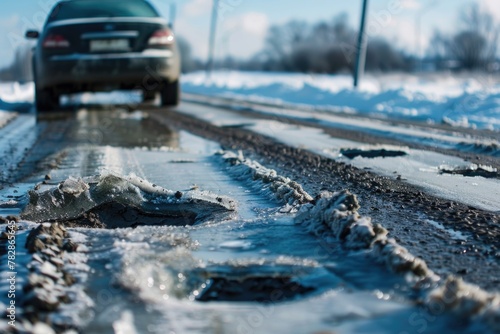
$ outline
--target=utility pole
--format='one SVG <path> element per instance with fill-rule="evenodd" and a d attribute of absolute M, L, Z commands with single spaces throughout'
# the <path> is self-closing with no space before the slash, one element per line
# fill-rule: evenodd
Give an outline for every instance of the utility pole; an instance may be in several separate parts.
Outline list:
<path fill-rule="evenodd" d="M 170 8 L 169 13 L 170 14 L 169 23 L 171 29 L 174 30 L 176 18 L 176 4 L 177 3 L 173 2 L 170 4 Z"/>
<path fill-rule="evenodd" d="M 354 87 L 357 89 L 360 77 L 363 75 L 365 67 L 366 57 L 367 41 L 367 37 L 365 33 L 366 19 L 368 7 L 368 0 L 363 0 L 362 13 L 360 28 L 358 38 L 358 42 L 356 56 L 356 61 L 354 77 Z"/>
<path fill-rule="evenodd" d="M 209 47 L 208 60 L 206 70 L 207 78 L 209 78 L 213 69 L 214 65 L 215 42 L 216 38 L 216 31 L 217 27 L 218 15 L 219 0 L 213 0 L 213 4 L 212 13 L 210 33 L 209 42 Z"/>

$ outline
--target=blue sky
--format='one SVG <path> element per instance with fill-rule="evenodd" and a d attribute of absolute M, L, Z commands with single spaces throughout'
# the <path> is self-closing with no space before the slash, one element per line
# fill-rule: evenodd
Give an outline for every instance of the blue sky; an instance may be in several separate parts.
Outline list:
<path fill-rule="evenodd" d="M 348 14 L 350 23 L 354 26 L 358 24 L 361 10 L 361 0 L 340 1 L 328 0 L 220 0 L 223 14 L 218 26 L 218 56 L 232 55 L 239 57 L 248 56 L 258 51 L 262 46 L 269 25 L 283 23 L 293 18 L 313 22 L 321 20 L 329 20 L 343 12 Z M 476 2 L 487 8 L 500 20 L 500 6 L 495 5 L 499 0 L 370 0 L 369 6 L 370 12 L 369 36 L 383 36 L 388 38 L 398 47 L 414 52 L 419 44 L 424 51 L 428 46 L 428 40 L 434 30 L 452 31 L 456 26 L 459 9 L 465 5 Z M 25 30 L 29 28 L 40 29 L 50 8 L 58 0 L 3 0 L 0 16 L 0 66 L 5 66 L 12 61 L 15 47 L 24 42 L 22 37 Z M 178 34 L 184 36 L 192 45 L 195 56 L 202 58 L 206 57 L 207 51 L 209 24 L 212 0 L 149 0 L 168 18 L 170 3 L 175 2 L 177 6 L 176 30 Z M 416 27 L 419 16 L 421 24 L 420 43 L 416 33 Z"/>

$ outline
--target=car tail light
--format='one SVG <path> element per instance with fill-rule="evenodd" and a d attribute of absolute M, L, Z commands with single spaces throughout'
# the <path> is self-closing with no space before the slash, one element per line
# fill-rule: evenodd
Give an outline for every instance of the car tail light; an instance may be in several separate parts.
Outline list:
<path fill-rule="evenodd" d="M 173 44 L 174 42 L 174 36 L 172 32 L 168 29 L 161 29 L 153 33 L 149 39 L 148 44 L 151 46 L 169 46 Z"/>
<path fill-rule="evenodd" d="M 69 42 L 64 36 L 57 34 L 52 34 L 50 35 L 49 35 L 43 40 L 42 45 L 45 48 L 66 48 L 70 47 L 70 43 Z"/>

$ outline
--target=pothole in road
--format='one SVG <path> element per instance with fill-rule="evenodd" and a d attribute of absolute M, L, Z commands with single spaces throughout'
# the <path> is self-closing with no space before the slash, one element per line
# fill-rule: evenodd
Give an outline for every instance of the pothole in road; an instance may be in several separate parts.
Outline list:
<path fill-rule="evenodd" d="M 200 295 L 197 300 L 202 302 L 215 301 L 221 301 L 242 302 L 246 301 L 267 302 L 277 302 L 289 300 L 316 291 L 316 287 L 306 286 L 294 280 L 291 276 L 268 277 L 255 276 L 241 279 L 229 279 L 225 277 L 214 277 L 210 279 L 206 289 Z"/>
<path fill-rule="evenodd" d="M 217 271 L 208 273 L 209 279 L 197 296 L 196 300 L 202 302 L 224 301 L 239 302 L 278 303 L 305 297 L 313 294 L 317 294 L 336 287 L 341 283 L 340 279 L 332 274 L 321 268 L 296 266 L 250 266 L 243 268 L 233 268 L 230 270 Z"/>
<path fill-rule="evenodd" d="M 452 167 L 443 165 L 439 167 L 439 173 L 443 174 L 462 175 L 468 177 L 473 177 L 480 176 L 486 178 L 500 178 L 500 174 L 497 169 L 490 166 L 472 164 L 472 165 L 464 167 Z"/>
<path fill-rule="evenodd" d="M 184 226 L 193 225 L 201 220 L 197 219 L 198 215 L 194 210 L 177 210 L 174 208 L 156 213 L 148 212 L 133 206 L 116 202 L 109 202 L 100 205 L 88 211 L 76 218 L 68 220 L 63 220 L 64 225 L 68 227 L 83 227 L 81 226 L 96 228 L 122 228 L 144 226 Z"/>
<path fill-rule="evenodd" d="M 143 225 L 157 225 L 180 226 L 192 225 L 213 220 L 221 221 L 231 218 L 236 209 L 235 203 L 231 198 L 200 190 L 174 191 L 165 189 L 133 175 L 125 177 L 112 173 L 81 179 L 70 178 L 58 184 L 58 186 L 44 191 L 29 191 L 27 204 L 21 215 L 22 218 L 36 222 L 59 222 L 71 227 L 116 228 L 136 227 Z"/>
<path fill-rule="evenodd" d="M 350 159 L 353 159 L 357 157 L 370 158 L 377 158 L 396 157 L 405 156 L 409 153 L 402 151 L 398 150 L 378 149 L 371 150 L 355 149 L 341 149 L 340 154 Z"/>

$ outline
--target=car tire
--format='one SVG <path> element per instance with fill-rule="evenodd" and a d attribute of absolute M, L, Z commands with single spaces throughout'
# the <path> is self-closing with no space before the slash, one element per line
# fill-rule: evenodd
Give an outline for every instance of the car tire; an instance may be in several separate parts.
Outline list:
<path fill-rule="evenodd" d="M 143 102 L 151 102 L 155 100 L 156 98 L 156 91 L 146 90 L 144 90 L 143 93 L 142 98 Z"/>
<path fill-rule="evenodd" d="M 161 106 L 175 106 L 179 104 L 180 94 L 179 85 L 179 81 L 177 80 L 173 82 L 166 82 L 161 89 Z"/>
<path fill-rule="evenodd" d="M 59 107 L 59 95 L 55 93 L 49 89 L 36 89 L 35 96 L 35 103 L 37 112 L 49 112 L 57 110 Z"/>

